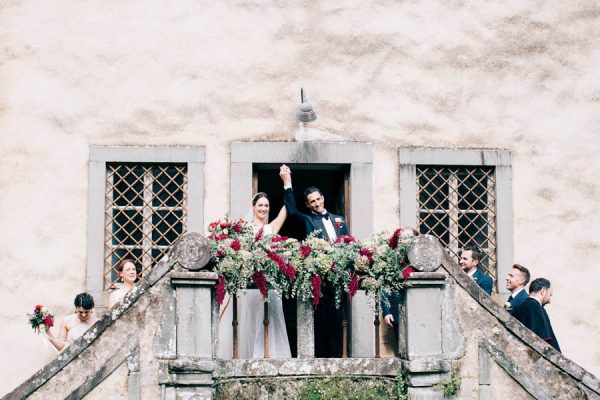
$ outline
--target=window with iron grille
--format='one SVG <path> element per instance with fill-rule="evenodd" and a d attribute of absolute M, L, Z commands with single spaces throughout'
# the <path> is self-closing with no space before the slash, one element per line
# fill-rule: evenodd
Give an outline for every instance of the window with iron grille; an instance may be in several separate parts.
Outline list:
<path fill-rule="evenodd" d="M 134 259 L 141 280 L 187 229 L 188 181 L 188 167 L 186 163 L 170 163 L 166 164 L 150 163 L 106 163 L 106 183 L 104 257 L 104 290 L 114 287 L 118 278 L 116 269 L 119 262 L 125 258 Z"/>
<path fill-rule="evenodd" d="M 482 166 L 478 167 L 444 166 L 416 166 L 417 191 L 417 223 L 420 233 L 433 235 L 437 237 L 452 255 L 458 259 L 459 250 L 470 244 L 476 245 L 484 254 L 480 267 L 496 281 L 497 275 L 496 204 L 496 181 L 493 167 Z"/>

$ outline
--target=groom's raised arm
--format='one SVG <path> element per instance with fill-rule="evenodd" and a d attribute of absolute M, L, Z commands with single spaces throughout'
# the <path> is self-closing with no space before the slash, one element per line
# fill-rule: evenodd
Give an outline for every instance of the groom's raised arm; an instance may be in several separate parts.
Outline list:
<path fill-rule="evenodd" d="M 283 199 L 285 207 L 286 207 L 288 216 L 291 216 L 297 218 L 302 218 L 303 214 L 298 211 L 292 188 L 291 171 L 285 164 L 280 167 L 279 174 L 284 186 L 284 195 Z"/>

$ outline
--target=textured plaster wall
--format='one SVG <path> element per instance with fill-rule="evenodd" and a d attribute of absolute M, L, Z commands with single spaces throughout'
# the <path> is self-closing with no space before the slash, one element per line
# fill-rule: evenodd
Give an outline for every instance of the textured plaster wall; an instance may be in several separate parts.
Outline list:
<path fill-rule="evenodd" d="M 206 147 L 205 222 L 228 213 L 229 143 L 233 140 L 292 140 L 298 131 L 293 115 L 303 85 L 320 118 L 311 127 L 347 139 L 374 143 L 374 230 L 393 229 L 399 222 L 397 148 L 403 146 L 510 148 L 513 156 L 513 175 L 515 260 L 553 281 L 555 293 L 549 312 L 564 354 L 599 375 L 600 298 L 596 289 L 600 243 L 598 236 L 599 165 L 600 83 L 596 76 L 600 63 L 600 6 L 594 0 L 517 2 L 365 1 L 276 2 L 232 1 L 219 2 L 55 1 L 50 3 L 10 0 L 0 4 L 0 267 L 4 277 L 0 283 L 0 353 L 7 359 L 20 359 L 19 369 L 7 363 L 0 364 L 0 394 L 9 390 L 49 360 L 38 338 L 28 329 L 24 315 L 38 302 L 49 306 L 58 314 L 70 312 L 73 295 L 85 289 L 88 145 L 202 145 Z"/>

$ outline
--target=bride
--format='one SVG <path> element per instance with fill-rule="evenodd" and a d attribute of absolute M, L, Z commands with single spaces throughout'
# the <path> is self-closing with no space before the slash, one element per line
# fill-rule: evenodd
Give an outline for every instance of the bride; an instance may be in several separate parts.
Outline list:
<path fill-rule="evenodd" d="M 239 350 L 240 358 L 263 358 L 264 352 L 263 297 L 258 290 L 252 290 L 241 296 L 239 315 L 240 315 Z M 269 289 L 268 296 L 268 318 L 269 322 L 268 331 L 269 335 L 268 352 L 270 358 L 291 358 L 291 353 L 286 328 L 282 305 L 281 294 Z M 266 193 L 260 191 L 252 199 L 251 215 L 247 218 L 253 228 L 255 234 L 262 230 L 265 235 L 278 233 L 286 219 L 287 213 L 285 207 L 282 207 L 276 218 L 270 224 L 268 220 L 270 205 L 269 200 Z"/>

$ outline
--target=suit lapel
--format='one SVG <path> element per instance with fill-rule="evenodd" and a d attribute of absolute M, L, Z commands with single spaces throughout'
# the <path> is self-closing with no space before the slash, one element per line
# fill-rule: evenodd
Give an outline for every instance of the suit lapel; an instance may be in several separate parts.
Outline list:
<path fill-rule="evenodd" d="M 321 217 L 315 214 L 310 215 L 312 216 L 313 222 L 316 227 L 316 229 L 318 229 L 321 231 L 319 235 L 319 237 L 329 240 L 329 238 Z"/>

